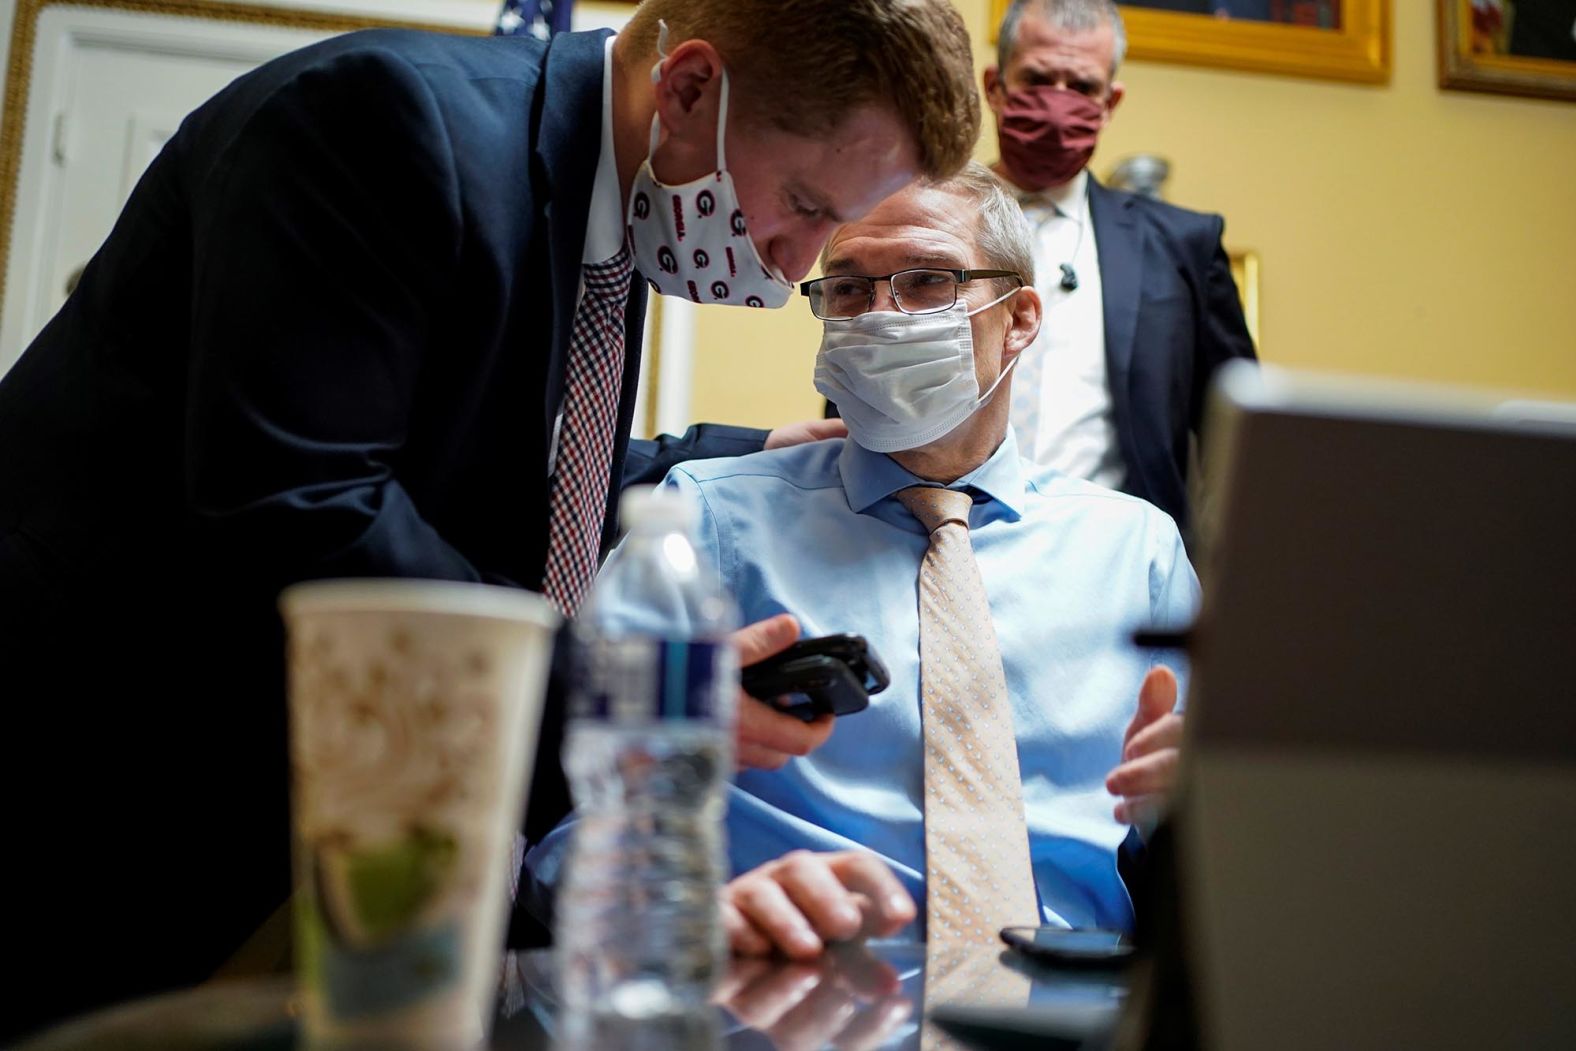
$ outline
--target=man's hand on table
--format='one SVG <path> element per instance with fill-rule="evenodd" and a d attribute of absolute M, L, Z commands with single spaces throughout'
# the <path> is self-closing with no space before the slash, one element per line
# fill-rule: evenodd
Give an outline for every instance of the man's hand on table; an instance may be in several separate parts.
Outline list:
<path fill-rule="evenodd" d="M 915 919 L 917 909 L 910 895 L 882 860 L 863 851 L 815 853 L 795 850 L 731 880 L 720 893 L 724 924 L 733 953 L 744 956 L 762 956 L 777 952 L 800 961 L 815 959 L 830 943 L 891 935 Z"/>
<path fill-rule="evenodd" d="M 739 768 L 778 769 L 792 757 L 806 755 L 824 743 L 831 734 L 836 717 L 826 714 L 806 723 L 746 694 L 739 692 L 736 732 L 736 761 Z M 734 633 L 733 640 L 739 651 L 741 666 L 746 667 L 779 653 L 798 639 L 800 631 L 797 621 L 790 614 L 780 614 L 747 626 Z"/>
<path fill-rule="evenodd" d="M 1168 667 L 1160 666 L 1150 670 L 1141 685 L 1136 712 L 1125 733 L 1122 761 L 1107 777 L 1107 790 L 1120 798 L 1113 811 L 1118 822 L 1135 826 L 1146 833 L 1152 829 L 1167 806 L 1177 778 L 1184 717 L 1174 712 L 1178 693 L 1178 680 Z"/>

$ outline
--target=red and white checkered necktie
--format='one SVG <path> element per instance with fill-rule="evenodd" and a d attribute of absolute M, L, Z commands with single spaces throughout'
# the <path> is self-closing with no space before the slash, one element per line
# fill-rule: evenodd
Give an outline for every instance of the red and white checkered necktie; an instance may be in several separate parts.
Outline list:
<path fill-rule="evenodd" d="M 626 244 L 614 258 L 582 267 L 584 292 L 575 316 L 571 335 L 561 422 L 549 510 L 549 537 L 543 592 L 567 616 L 574 616 L 596 572 L 609 482 L 609 471 L 624 369 L 625 313 L 632 270 L 632 257 Z"/>

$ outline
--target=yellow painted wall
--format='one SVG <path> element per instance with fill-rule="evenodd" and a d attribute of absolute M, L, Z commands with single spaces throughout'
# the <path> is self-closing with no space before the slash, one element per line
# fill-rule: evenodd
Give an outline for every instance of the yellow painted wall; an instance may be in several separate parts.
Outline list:
<path fill-rule="evenodd" d="M 1389 85 L 1365 86 L 1130 61 L 1121 72 L 1129 91 L 1092 164 L 1102 174 L 1127 153 L 1157 152 L 1172 161 L 1169 200 L 1227 216 L 1227 245 L 1261 254 L 1261 353 L 1265 360 L 1290 365 L 1521 390 L 1576 400 L 1576 103 L 1442 91 L 1435 86 L 1434 3 L 1394 0 L 1393 76 Z M 820 413 L 810 379 L 820 329 L 799 297 L 782 311 L 699 310 L 692 413 L 694 419 L 769 426 Z M 974 35 L 981 68 L 988 59 L 987 0 L 956 0 Z M 978 155 L 994 158 L 994 131 L 987 126 Z"/>

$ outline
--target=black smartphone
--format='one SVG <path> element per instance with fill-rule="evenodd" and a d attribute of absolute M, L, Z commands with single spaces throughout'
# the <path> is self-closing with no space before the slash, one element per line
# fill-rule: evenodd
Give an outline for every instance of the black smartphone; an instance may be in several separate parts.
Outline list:
<path fill-rule="evenodd" d="M 887 670 L 865 638 L 850 633 L 800 640 L 778 654 L 743 669 L 741 677 L 745 692 L 807 722 L 822 714 L 849 715 L 867 708 L 869 696 L 886 689 L 890 681 Z"/>
<path fill-rule="evenodd" d="M 1024 926 L 1002 928 L 1000 937 L 1008 946 L 1038 960 L 1065 966 L 1100 967 L 1120 966 L 1132 956 L 1133 946 L 1130 937 L 1123 932 L 1096 928 L 1073 929 L 1045 926 L 1037 927 Z"/>

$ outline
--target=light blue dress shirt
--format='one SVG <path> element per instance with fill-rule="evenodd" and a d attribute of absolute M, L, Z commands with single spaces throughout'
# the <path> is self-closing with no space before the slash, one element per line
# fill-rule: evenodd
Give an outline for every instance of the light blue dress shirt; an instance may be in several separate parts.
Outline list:
<path fill-rule="evenodd" d="M 702 510 L 695 544 L 738 600 L 745 624 L 787 611 L 799 619 L 805 637 L 845 632 L 864 635 L 891 671 L 891 688 L 871 698 L 868 710 L 839 720 L 827 744 L 777 771 L 742 771 L 729 792 L 727 828 L 732 871 L 741 873 L 792 850 L 870 850 L 885 860 L 924 909 L 923 779 L 917 578 L 929 535 L 893 494 L 923 482 L 889 458 L 841 439 L 740 457 L 687 463 L 671 471 L 665 483 L 692 493 Z M 1119 761 L 1124 730 L 1133 715 L 1141 681 L 1156 657 L 1129 644 L 1133 628 L 1183 626 L 1195 611 L 1199 589 L 1172 519 L 1146 502 L 1022 461 L 1011 432 L 988 462 L 950 487 L 972 491 L 971 540 L 989 598 L 1014 714 L 1032 863 L 1043 923 L 1131 929 L 1133 908 L 1116 869 L 1116 851 L 1130 830 L 1114 820 L 1104 778 Z M 555 878 L 570 818 L 532 851 L 526 864 L 549 887 Z"/>

